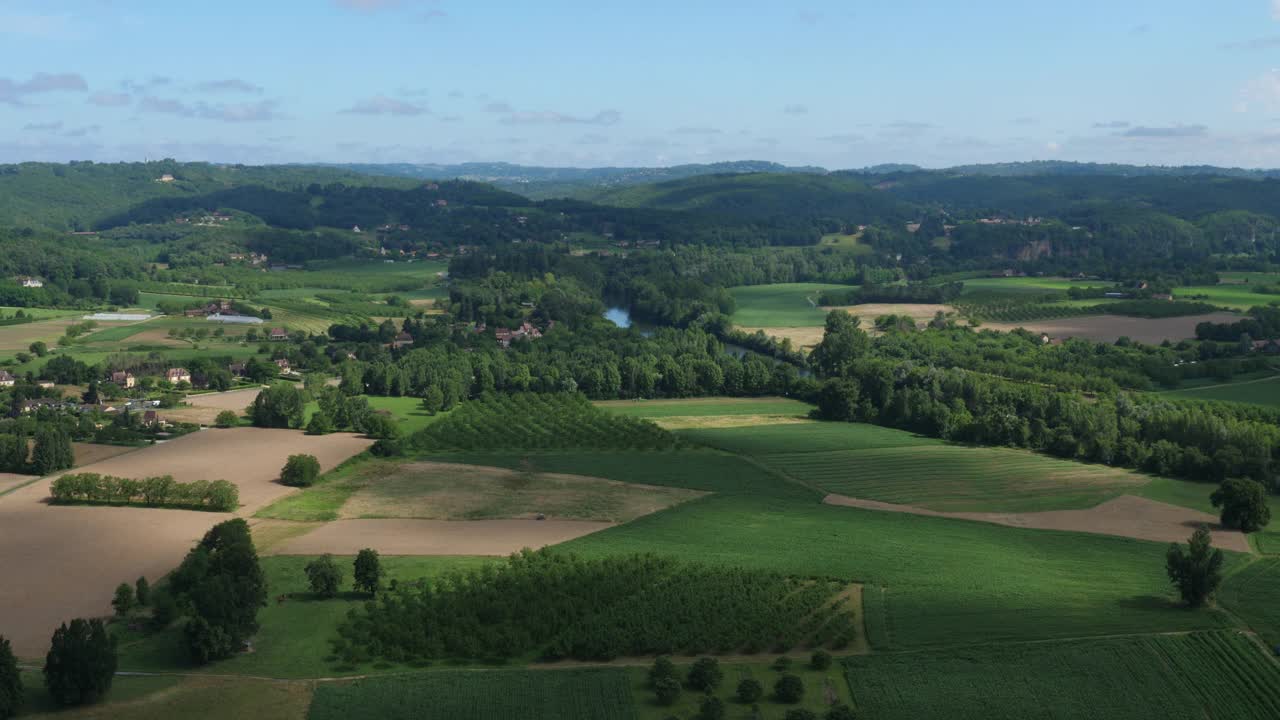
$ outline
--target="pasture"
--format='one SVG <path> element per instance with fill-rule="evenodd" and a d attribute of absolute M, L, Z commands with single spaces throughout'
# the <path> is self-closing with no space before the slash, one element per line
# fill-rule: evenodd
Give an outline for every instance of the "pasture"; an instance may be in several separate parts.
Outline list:
<path fill-rule="evenodd" d="M 228 516 L 216 513 L 134 507 L 50 506 L 46 502 L 52 476 L 0 496 L 0 526 L 6 530 L 6 542 L 0 544 L 0 567 L 11 568 L 10 580 L 0 587 L 0 606 L 15 609 L 5 630 L 19 656 L 32 657 L 44 653 L 52 629 L 68 618 L 109 614 L 111 591 L 118 583 L 144 576 L 155 580 L 176 566 L 186 551 L 211 526 Z M 348 435 L 308 436 L 292 431 L 246 428 L 196 433 L 82 467 L 85 472 L 137 478 L 168 474 L 180 482 L 225 479 L 238 484 L 243 515 L 291 490 L 274 482 L 288 455 L 301 452 L 315 454 L 327 469 L 363 450 L 371 441 Z"/>
<path fill-rule="evenodd" d="M 714 427 L 734 427 L 805 422 L 813 406 L 796 400 L 785 398 L 704 398 L 702 399 L 599 401 L 595 405 L 616 414 L 650 419 L 664 429 L 673 430 Z"/>
<path fill-rule="evenodd" d="M 1274 408 L 1280 408 L 1280 376 L 1271 376 L 1258 379 L 1185 388 L 1177 390 L 1164 392 L 1159 394 L 1181 399 L 1234 402 L 1258 405 Z"/>
<path fill-rule="evenodd" d="M 854 657 L 844 660 L 847 678 L 860 716 L 882 720 L 910 720 L 947 717 L 956 720 L 1022 720 L 1026 718 L 1106 718 L 1110 720 L 1146 720 L 1150 718 L 1177 720 L 1262 720 L 1280 716 L 1280 670 L 1255 641 L 1239 632 L 1213 632 L 1179 635 L 988 646 L 937 653 L 917 653 Z"/>
<path fill-rule="evenodd" d="M 863 583 L 873 598 L 875 587 L 884 587 L 883 599 L 863 600 L 873 646 L 906 649 L 1013 641 L 1218 628 L 1231 624 L 1228 617 L 1213 609 L 1190 614 L 1176 603 L 1163 571 L 1166 544 L 1090 534 L 1013 528 L 966 521 L 848 508 L 777 499 L 722 495 L 704 498 L 566 543 L 564 549 L 591 556 L 642 552 Z M 1229 554 L 1228 566 L 1238 562 L 1239 555 Z"/>
<path fill-rule="evenodd" d="M 317 686 L 307 720 L 572 720 L 635 720 L 637 716 L 629 675 L 625 669 L 573 669 L 550 671 L 508 670 L 447 671 L 396 677 L 362 679 L 346 683 Z"/>
<path fill-rule="evenodd" d="M 845 290 L 852 286 L 817 283 L 784 283 L 780 284 L 735 287 L 729 289 L 736 303 L 736 308 L 731 318 L 734 324 L 743 328 L 776 327 L 819 327 L 823 325 L 826 313 L 817 305 L 818 296 L 825 290 Z"/>
<path fill-rule="evenodd" d="M 141 635 L 126 633 L 121 635 L 119 669 L 148 672 L 180 669 L 184 672 L 262 676 L 281 678 L 302 678 L 386 671 L 367 664 L 348 670 L 336 669 L 334 661 L 325 659 L 331 655 L 330 644 L 347 613 L 367 601 L 367 595 L 350 591 L 354 556 L 339 556 L 334 559 L 344 571 L 343 591 L 337 598 L 326 600 L 315 597 L 309 590 L 304 568 L 315 556 L 264 556 L 261 561 L 271 600 L 259 613 L 260 631 L 255 635 L 255 652 L 241 654 L 213 666 L 193 667 L 180 644 L 181 629 L 176 627 L 161 632 Z M 490 558 L 458 557 L 405 557 L 385 556 L 380 560 L 389 580 L 407 581 L 435 577 L 444 573 L 477 568 L 495 562 Z"/>

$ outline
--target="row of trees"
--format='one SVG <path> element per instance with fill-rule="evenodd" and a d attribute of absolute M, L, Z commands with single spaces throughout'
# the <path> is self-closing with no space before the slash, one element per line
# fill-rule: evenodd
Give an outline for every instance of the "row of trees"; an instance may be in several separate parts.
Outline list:
<path fill-rule="evenodd" d="M 235 484 L 226 480 L 177 482 L 169 475 L 146 478 L 142 480 L 89 473 L 76 473 L 59 476 L 51 485 L 51 495 L 56 503 L 84 503 L 137 504 L 158 507 L 166 506 L 220 512 L 232 512 L 239 506 L 239 491 Z"/>
<path fill-rule="evenodd" d="M 0 472 L 25 473 L 45 475 L 72 467 L 75 461 L 74 452 L 70 433 L 58 423 L 39 423 L 33 441 L 18 427 L 18 434 L 0 434 Z"/>

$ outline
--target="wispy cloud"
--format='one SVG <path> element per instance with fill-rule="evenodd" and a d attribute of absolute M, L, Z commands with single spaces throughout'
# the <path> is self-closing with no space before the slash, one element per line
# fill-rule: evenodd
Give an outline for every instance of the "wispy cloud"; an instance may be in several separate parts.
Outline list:
<path fill-rule="evenodd" d="M 88 92 L 88 84 L 81 75 L 73 73 L 45 73 L 41 72 L 33 75 L 29 80 L 20 82 L 4 77 L 0 77 L 0 104 L 22 105 L 25 97 L 36 94 L 63 91 Z"/>
<path fill-rule="evenodd" d="M 1205 137 L 1209 131 L 1206 125 L 1181 125 L 1160 127 L 1142 126 L 1133 127 L 1117 134 L 1123 137 L 1136 138 L 1182 138 Z"/>
<path fill-rule="evenodd" d="M 508 103 L 500 101 L 494 101 L 486 104 L 481 108 L 485 112 L 506 114 L 514 112 L 514 108 Z"/>
<path fill-rule="evenodd" d="M 400 4 L 400 0 L 333 0 L 333 4 L 342 9 L 353 10 L 366 13 L 373 13 L 398 7 Z"/>
<path fill-rule="evenodd" d="M 264 90 L 262 87 L 238 78 L 231 78 L 227 79 L 200 83 L 193 86 L 194 90 L 207 93 L 231 93 L 262 94 Z"/>
<path fill-rule="evenodd" d="M 66 34 L 69 28 L 70 15 L 13 14 L 0 14 L 0 34 L 22 35 L 39 38 L 51 38 Z"/>
<path fill-rule="evenodd" d="M 578 116 L 550 111 L 535 111 L 513 112 L 502 118 L 500 122 L 511 125 L 536 124 L 582 124 L 607 126 L 617 124 L 621 119 L 621 113 L 615 110 L 606 109 L 589 116 Z"/>
<path fill-rule="evenodd" d="M 1259 107 L 1270 110 L 1280 107 L 1280 68 L 1274 68 L 1250 81 L 1240 92 L 1240 99 L 1235 109 L 1239 112 L 1248 112 Z"/>
<path fill-rule="evenodd" d="M 791 115 L 801 115 L 806 114 L 810 111 L 807 106 L 802 104 L 788 104 L 783 109 L 783 113 Z"/>
<path fill-rule="evenodd" d="M 173 78 L 156 75 L 142 81 L 135 81 L 131 79 L 127 79 L 121 82 L 121 86 L 125 91 L 137 94 L 144 94 L 159 88 L 168 86 L 174 83 Z"/>
<path fill-rule="evenodd" d="M 706 136 L 722 134 L 723 131 L 717 128 L 701 126 L 682 126 L 671 131 L 675 134 L 686 135 L 702 135 Z"/>
<path fill-rule="evenodd" d="M 1271 49 L 1280 47 L 1280 35 L 1270 35 L 1246 40 L 1227 43 L 1219 45 L 1219 49 L 1226 50 L 1236 50 L 1243 51 Z"/>
<path fill-rule="evenodd" d="M 29 123 L 23 126 L 22 130 L 25 132 L 55 132 L 60 130 L 63 126 L 62 121 L 55 121 L 46 123 Z"/>
<path fill-rule="evenodd" d="M 1271 12 L 1273 19 L 1280 21 L 1280 0 L 1271 0 Z"/>
<path fill-rule="evenodd" d="M 62 133 L 63 137 L 77 138 L 82 137 L 99 132 L 102 126 L 94 124 L 69 129 Z"/>
<path fill-rule="evenodd" d="M 383 95 L 378 95 L 373 97 L 358 101 L 350 107 L 339 112 L 346 114 L 381 115 L 410 116 L 419 116 L 429 112 L 425 107 Z"/>
<path fill-rule="evenodd" d="M 138 104 L 138 109 L 143 112 L 175 115 L 183 117 L 234 123 L 261 122 L 277 119 L 279 115 L 276 110 L 278 103 L 272 100 L 266 100 L 250 103 L 211 104 L 202 102 L 190 104 L 174 99 L 148 96 L 141 99 Z"/>
<path fill-rule="evenodd" d="M 1095 129 L 1109 129 L 1116 130 L 1129 128 L 1131 124 L 1129 122 L 1120 120 L 1114 120 L 1112 121 L 1096 122 L 1091 126 Z"/>
<path fill-rule="evenodd" d="M 126 105 L 132 102 L 132 98 L 129 94 L 125 93 L 98 92 L 91 95 L 87 101 L 90 104 L 102 107 L 118 107 Z"/>
<path fill-rule="evenodd" d="M 835 134 L 818 137 L 818 141 L 840 144 L 850 144 L 859 143 L 865 140 L 865 136 L 855 133 L 839 133 Z"/>

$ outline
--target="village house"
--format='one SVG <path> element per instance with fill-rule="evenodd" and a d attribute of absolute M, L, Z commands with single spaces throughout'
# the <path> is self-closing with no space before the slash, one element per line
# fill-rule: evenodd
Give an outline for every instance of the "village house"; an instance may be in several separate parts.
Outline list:
<path fill-rule="evenodd" d="M 16 381 L 15 377 L 7 370 L 0 370 L 0 386 L 7 387 L 15 386 Z"/>
<path fill-rule="evenodd" d="M 51 389 L 55 387 L 55 382 L 48 380 L 39 380 L 36 384 L 39 388 L 44 389 Z"/>
<path fill-rule="evenodd" d="M 175 178 L 172 174 L 166 173 L 160 176 L 156 181 L 162 183 L 171 183 L 175 181 Z"/>
<path fill-rule="evenodd" d="M 1272 355 L 1280 354 L 1280 340 L 1270 339 L 1272 340 L 1258 340 L 1252 342 L 1252 347 L 1254 351 Z"/>
<path fill-rule="evenodd" d="M 231 374 L 238 377 L 242 377 L 246 375 L 247 371 L 247 362 L 236 361 L 238 362 L 233 362 L 228 365 L 228 369 Z"/>
<path fill-rule="evenodd" d="M 271 328 L 268 338 L 272 341 L 283 341 L 288 339 L 288 334 L 284 328 Z"/>
<path fill-rule="evenodd" d="M 136 383 L 136 379 L 134 375 L 126 371 L 116 371 L 111 374 L 110 381 L 119 386 L 126 389 L 135 387 Z"/>
<path fill-rule="evenodd" d="M 192 377 L 187 369 L 179 367 L 167 369 L 166 376 L 166 380 L 174 384 L 185 382 L 190 384 Z"/>
<path fill-rule="evenodd" d="M 287 373 L 291 372 L 291 366 L 287 358 L 281 358 L 275 360 L 274 363 L 277 367 L 281 373 Z"/>
<path fill-rule="evenodd" d="M 23 276 L 25 277 L 19 277 L 18 279 L 22 287 L 27 288 L 42 288 L 44 284 L 40 278 Z"/>
<path fill-rule="evenodd" d="M 495 337 L 501 347 L 508 348 L 513 341 L 519 340 L 524 338 L 533 339 L 538 339 L 542 337 L 542 332 L 537 328 L 526 321 L 518 328 L 513 330 L 511 329 L 500 328 L 495 331 Z"/>
<path fill-rule="evenodd" d="M 398 349 L 408 346 L 412 346 L 414 343 L 414 339 L 411 334 L 402 331 L 396 335 L 391 345 L 395 348 Z"/>

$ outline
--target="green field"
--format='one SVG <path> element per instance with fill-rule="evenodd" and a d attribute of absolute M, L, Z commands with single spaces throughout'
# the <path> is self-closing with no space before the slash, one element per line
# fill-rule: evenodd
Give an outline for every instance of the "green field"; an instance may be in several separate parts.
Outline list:
<path fill-rule="evenodd" d="M 269 602 L 257 615 L 261 628 L 254 638 L 254 652 L 241 654 L 213 665 L 193 667 L 181 645 L 181 629 L 175 628 L 139 638 L 117 625 L 113 627 L 121 636 L 119 669 L 123 670 L 156 671 L 180 669 L 184 672 L 260 676 L 279 678 L 301 678 L 381 672 L 392 668 L 364 665 L 346 669 L 336 668 L 329 647 L 338 626 L 346 617 L 348 611 L 364 603 L 369 596 L 348 591 L 331 600 L 316 599 L 309 591 L 304 567 L 313 558 L 302 556 L 271 556 L 260 559 L 267 579 Z M 435 576 L 451 571 L 472 569 L 493 562 L 492 558 L 386 556 L 381 559 L 388 579 L 406 581 Z M 336 560 L 344 571 L 344 590 L 350 590 L 352 557 L 337 556 Z M 284 603 L 277 603 L 277 596 L 290 595 Z"/>
<path fill-rule="evenodd" d="M 823 235 L 818 244 L 823 248 L 838 248 L 859 256 L 866 255 L 871 255 L 875 253 L 875 249 L 868 245 L 864 245 L 859 242 L 860 233 L 847 234 L 837 233 Z"/>
<path fill-rule="evenodd" d="M 1191 613 L 1177 605 L 1164 572 L 1165 544 L 1080 533 L 1028 530 L 965 521 L 836 507 L 789 500 L 721 495 L 698 500 L 566 543 L 564 549 L 591 555 L 650 552 L 682 558 L 842 579 L 887 588 L 883 609 L 867 604 L 865 622 L 882 627 L 887 646 L 902 649 L 1009 641 L 1216 628 L 1229 624 L 1229 618 L 1215 609 Z"/>
<path fill-rule="evenodd" d="M 736 302 L 736 309 L 731 318 L 735 325 L 746 327 L 802 327 L 823 326 L 826 314 L 817 306 L 817 299 L 820 293 L 827 290 L 846 290 L 853 286 L 813 283 L 786 283 L 765 285 L 733 287 L 730 291 Z"/>
<path fill-rule="evenodd" d="M 859 657 L 846 659 L 847 678 L 861 716 L 878 720 L 917 720 L 923 718 L 947 718 L 951 720 L 1024 720 L 1028 718 L 1105 718 L 1109 720 L 1263 720 L 1280 717 L 1280 669 L 1251 638 L 1232 631 L 1183 635 L 992 646 L 938 653 L 916 653 Z"/>
<path fill-rule="evenodd" d="M 1176 289 L 1174 295 L 1203 295 L 1207 297 L 1206 301 L 1216 305 L 1242 310 L 1255 306 L 1268 305 L 1280 301 L 1280 296 L 1252 292 L 1254 286 L 1280 284 L 1280 273 L 1232 272 L 1219 273 L 1220 280 L 1219 284 L 1210 286 L 1194 286 Z"/>
<path fill-rule="evenodd" d="M 1258 380 L 1250 380 L 1169 391 L 1159 394 L 1182 399 L 1236 402 L 1280 408 L 1280 375 Z"/>
<path fill-rule="evenodd" d="M 384 397 L 366 396 L 370 408 L 376 411 L 387 411 L 399 420 L 401 430 L 405 435 L 409 435 L 422 429 L 446 415 L 442 412 L 434 416 L 422 409 L 422 399 L 410 397 Z"/>
<path fill-rule="evenodd" d="M 309 720 L 580 720 L 629 720 L 637 717 L 628 674 L 624 669 L 576 669 L 555 671 L 501 670 L 451 671 L 359 680 L 348 683 L 325 683 L 316 688 L 308 716 Z"/>
<path fill-rule="evenodd" d="M 1280 646 L 1280 558 L 1272 556 L 1254 562 L 1228 578 L 1219 592 L 1219 601 L 1242 619 L 1270 645 Z M 1271 548 L 1273 552 L 1280 548 Z"/>

